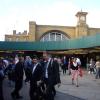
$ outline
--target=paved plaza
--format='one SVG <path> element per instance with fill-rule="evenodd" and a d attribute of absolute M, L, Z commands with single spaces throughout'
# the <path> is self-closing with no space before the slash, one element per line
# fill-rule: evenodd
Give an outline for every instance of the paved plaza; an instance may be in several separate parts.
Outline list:
<path fill-rule="evenodd" d="M 85 72 L 84 76 L 81 78 L 79 78 L 79 87 L 75 87 L 77 86 L 71 84 L 71 76 L 67 75 L 68 74 L 64 75 L 61 72 L 61 86 L 58 88 L 56 85 L 57 95 L 55 96 L 55 100 L 100 100 L 100 79 L 96 79 L 95 80 L 94 75 L 91 75 L 86 72 Z M 12 100 L 10 94 L 13 89 L 13 86 L 11 87 L 8 86 L 8 83 L 6 79 L 4 82 L 4 96 L 5 100 Z M 29 94 L 28 96 L 29 88 L 29 84 L 25 85 L 27 84 L 23 83 L 23 87 L 21 91 L 21 95 L 23 95 L 23 99 L 21 100 L 29 100 Z"/>

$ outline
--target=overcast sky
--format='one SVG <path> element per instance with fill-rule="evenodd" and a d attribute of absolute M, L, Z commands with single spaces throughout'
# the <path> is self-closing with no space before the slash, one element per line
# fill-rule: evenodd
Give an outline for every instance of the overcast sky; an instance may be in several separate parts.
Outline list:
<path fill-rule="evenodd" d="M 0 0 L 0 41 L 3 41 L 4 39 L 4 35 L 7 34 L 12 34 L 13 30 L 17 30 L 17 32 L 22 32 L 25 30 L 29 31 L 28 30 L 29 25 L 29 21 L 36 21 L 37 24 L 46 25 L 54 25 L 71 26 L 75 26 L 77 21 L 75 14 L 82 9 L 82 11 L 88 12 L 87 19 L 87 23 L 89 26 L 90 27 L 100 27 L 100 0 Z"/>

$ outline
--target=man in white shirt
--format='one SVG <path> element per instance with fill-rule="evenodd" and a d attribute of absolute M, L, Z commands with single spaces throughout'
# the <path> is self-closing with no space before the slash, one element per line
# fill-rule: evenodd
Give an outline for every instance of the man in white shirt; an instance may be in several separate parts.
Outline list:
<path fill-rule="evenodd" d="M 45 54 L 44 57 L 44 61 L 45 59 L 44 64 L 44 82 L 46 85 L 46 100 L 54 100 L 54 96 L 56 95 L 55 85 L 61 82 L 60 79 L 59 69 L 59 65 L 56 59 L 55 61 L 54 59 L 49 56 L 51 55 Z"/>
<path fill-rule="evenodd" d="M 43 73 L 41 64 L 39 62 L 37 57 L 35 56 L 32 61 L 32 67 L 33 67 L 31 72 L 30 83 L 30 89 L 29 93 L 30 97 L 30 100 L 39 100 L 40 95 L 37 90 L 38 90 L 38 85 L 40 84 Z"/>

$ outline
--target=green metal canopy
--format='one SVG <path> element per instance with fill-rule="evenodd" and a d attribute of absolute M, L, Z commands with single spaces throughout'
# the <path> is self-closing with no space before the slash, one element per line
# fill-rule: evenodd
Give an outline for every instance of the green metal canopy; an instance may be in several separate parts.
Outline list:
<path fill-rule="evenodd" d="M 0 49 L 1 51 L 6 50 L 16 50 L 31 51 L 35 51 L 39 50 L 37 51 L 53 50 L 64 50 L 75 49 L 79 49 L 88 48 L 100 46 L 100 33 L 98 33 L 95 35 L 84 37 L 83 37 L 76 39 L 72 39 L 64 41 L 58 41 L 54 42 L 56 41 L 41 42 L 40 41 L 34 42 L 15 42 L 1 41 L 0 44 Z"/>

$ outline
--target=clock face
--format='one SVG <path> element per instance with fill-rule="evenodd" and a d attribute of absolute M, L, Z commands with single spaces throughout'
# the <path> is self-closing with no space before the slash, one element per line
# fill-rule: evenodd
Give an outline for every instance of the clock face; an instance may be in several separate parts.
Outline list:
<path fill-rule="evenodd" d="M 86 17 L 82 16 L 79 18 L 83 21 L 86 19 L 84 18 Z"/>

